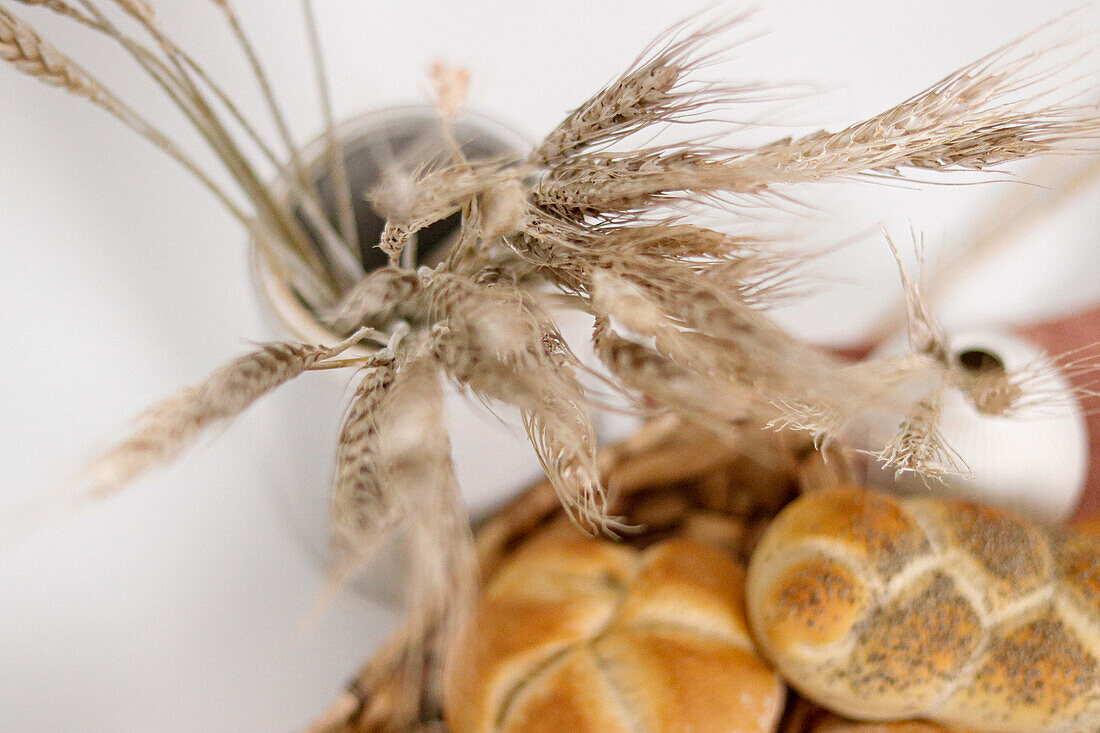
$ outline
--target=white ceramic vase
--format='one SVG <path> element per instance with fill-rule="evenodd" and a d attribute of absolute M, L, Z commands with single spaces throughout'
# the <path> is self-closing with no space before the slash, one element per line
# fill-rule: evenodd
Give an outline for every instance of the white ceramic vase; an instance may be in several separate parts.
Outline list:
<path fill-rule="evenodd" d="M 1060 523 L 1070 516 L 1081 498 L 1088 466 L 1088 432 L 1082 409 L 1068 381 L 1043 351 L 1022 338 L 1001 330 L 964 330 L 948 337 L 952 358 L 991 358 L 1009 372 L 1041 366 L 1041 376 L 1025 385 L 1031 399 L 1008 417 L 980 413 L 964 393 L 954 388 L 944 396 L 939 428 L 943 438 L 965 463 L 968 472 L 945 477 L 943 482 L 927 481 L 908 473 L 896 478 L 893 473 L 872 467 L 867 478 L 877 486 L 906 493 L 940 493 L 1008 507 L 1043 522 Z M 906 348 L 903 338 L 887 344 L 877 355 L 899 354 Z"/>

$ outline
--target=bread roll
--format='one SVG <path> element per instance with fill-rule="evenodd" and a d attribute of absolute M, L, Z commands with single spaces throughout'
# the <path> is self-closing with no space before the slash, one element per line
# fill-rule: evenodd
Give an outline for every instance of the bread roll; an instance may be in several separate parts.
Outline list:
<path fill-rule="evenodd" d="M 1004 733 L 1100 731 L 1100 536 L 1077 532 L 1048 532 L 1011 513 L 962 501 L 927 498 L 899 499 L 854 488 L 838 488 L 809 494 L 788 505 L 767 531 L 751 560 L 747 582 L 748 612 L 758 645 L 791 684 L 826 708 L 860 720 L 924 718 L 955 726 Z"/>
<path fill-rule="evenodd" d="M 814 724 L 810 733 L 974 733 L 973 729 L 947 728 L 935 723 L 920 721 L 881 722 L 855 722 L 830 715 Z"/>
<path fill-rule="evenodd" d="M 741 567 L 713 548 L 688 540 L 667 540 L 640 553 L 620 544 L 583 538 L 571 526 L 548 531 L 528 542 L 486 587 L 470 620 L 456 640 L 444 671 L 444 713 L 452 733 L 687 733 L 764 733 L 776 730 L 786 689 L 774 671 L 755 654 L 744 615 L 744 573 Z"/>

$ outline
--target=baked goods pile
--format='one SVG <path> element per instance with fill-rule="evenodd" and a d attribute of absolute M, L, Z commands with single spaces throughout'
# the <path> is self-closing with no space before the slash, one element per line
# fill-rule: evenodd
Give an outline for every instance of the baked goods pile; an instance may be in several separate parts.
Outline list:
<path fill-rule="evenodd" d="M 445 672 L 444 713 L 451 733 L 620 732 L 766 733 L 778 730 L 823 733 L 933 733 L 941 731 L 1092 733 L 1100 729 L 1100 534 L 1045 529 L 1007 511 L 961 501 L 927 498 L 900 499 L 846 485 L 813 490 L 790 503 L 770 522 L 752 551 L 746 574 L 736 554 L 721 544 L 677 537 L 661 539 L 644 548 L 585 537 L 561 520 L 537 532 L 494 573 L 449 657 Z"/>

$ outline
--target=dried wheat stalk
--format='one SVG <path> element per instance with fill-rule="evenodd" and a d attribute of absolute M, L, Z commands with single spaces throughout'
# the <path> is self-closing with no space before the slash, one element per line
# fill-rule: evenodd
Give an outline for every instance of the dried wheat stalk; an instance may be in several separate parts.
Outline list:
<path fill-rule="evenodd" d="M 91 495 L 107 495 L 150 469 L 177 458 L 204 430 L 217 423 L 234 418 L 263 396 L 327 358 L 334 356 L 352 344 L 346 342 L 336 347 L 310 346 L 292 343 L 271 343 L 222 367 L 201 383 L 190 386 L 152 407 L 139 418 L 137 428 L 132 435 L 100 456 L 87 469 Z"/>
<path fill-rule="evenodd" d="M 576 364 L 542 305 L 541 283 L 558 288 L 596 317 L 596 350 L 623 388 L 719 430 L 748 422 L 803 428 L 822 440 L 850 437 L 865 409 L 893 409 L 913 416 L 891 445 L 875 454 L 898 469 L 939 471 L 949 462 L 934 430 L 935 390 L 964 384 L 985 410 L 1008 410 L 1021 393 L 1007 382 L 966 382 L 952 363 L 916 286 L 901 273 L 909 301 L 914 359 L 850 367 L 784 333 L 760 309 L 792 282 L 790 259 L 769 252 L 769 243 L 716 232 L 679 219 L 645 219 L 670 200 L 703 198 L 719 194 L 759 197 L 784 186 L 838 177 L 899 174 L 905 168 L 938 171 L 987 167 L 1066 145 L 1077 148 L 1100 131 L 1100 119 L 1093 110 L 1054 104 L 1032 108 L 1041 95 L 1040 54 L 1022 54 L 1011 44 L 883 113 L 833 134 L 821 132 L 752 150 L 688 144 L 620 151 L 616 146 L 656 124 L 689 121 L 716 103 L 752 99 L 755 87 L 699 84 L 692 76 L 710 60 L 704 45 L 745 21 L 737 15 L 702 31 L 689 20 L 657 41 L 626 73 L 571 114 L 531 155 L 526 167 L 503 161 L 466 161 L 456 147 L 450 165 L 394 170 L 369 196 L 386 223 L 379 246 L 391 256 L 392 267 L 370 274 L 345 292 L 328 317 L 340 328 L 404 326 L 453 379 L 483 400 L 504 402 L 519 408 L 543 464 L 571 514 L 586 526 L 610 528 L 593 465 L 594 440 L 586 415 L 587 397 L 575 377 Z M 402 254 L 419 230 L 458 211 L 465 212 L 461 241 L 442 265 L 414 274 Z M 465 83 L 439 66 L 435 72 L 444 126 L 460 105 Z"/>
<path fill-rule="evenodd" d="M 374 548 L 388 537 L 403 515 L 398 496 L 386 491 L 379 478 L 377 447 L 382 406 L 397 374 L 391 358 L 378 360 L 366 368 L 352 399 L 338 439 L 335 482 L 333 490 L 331 528 L 332 537 L 333 571 L 338 583 L 354 573 L 360 564 L 368 560 Z"/>
<path fill-rule="evenodd" d="M 249 68 L 259 87 L 270 116 L 286 149 L 292 176 L 303 189 L 309 189 L 311 183 L 300 159 L 299 151 L 271 84 L 256 51 L 243 26 L 232 4 L 227 0 L 211 0 L 223 13 L 233 35 L 246 58 Z M 273 154 L 268 157 L 278 165 L 278 160 Z"/>
<path fill-rule="evenodd" d="M 666 31 L 651 43 L 626 72 L 575 110 L 547 136 L 530 157 L 535 165 L 553 166 L 562 163 L 582 150 L 602 147 L 622 140 L 642 129 L 669 122 L 687 122 L 696 112 L 709 111 L 715 104 L 746 100 L 761 89 L 755 86 L 693 82 L 692 75 L 736 43 L 727 41 L 717 52 L 710 54 L 699 53 L 705 44 L 744 24 L 752 14 L 742 12 L 712 19 L 703 15 L 689 18 Z"/>
<path fill-rule="evenodd" d="M 194 122 L 256 209 L 247 219 L 302 299 L 339 334 L 371 329 L 366 355 L 332 358 L 365 335 L 359 332 L 335 349 L 271 344 L 147 412 L 136 433 L 94 464 L 93 481 L 100 494 L 177 455 L 206 427 L 233 417 L 263 395 L 309 368 L 365 368 L 341 430 L 333 504 L 334 580 L 341 584 L 388 532 L 400 527 L 419 539 L 412 621 L 428 640 L 447 636 L 433 621 L 454 618 L 472 576 L 467 528 L 442 427 L 440 381 L 446 377 L 484 402 L 517 408 L 539 458 L 569 515 L 588 532 L 615 532 L 595 463 L 595 438 L 587 410 L 595 400 L 578 379 L 581 366 L 560 335 L 549 309 L 561 302 L 594 316 L 593 344 L 616 385 L 641 413 L 675 412 L 720 434 L 751 425 L 800 429 L 819 441 L 860 440 L 862 420 L 877 410 L 908 416 L 887 445 L 861 446 L 890 468 L 933 476 L 962 468 L 938 431 L 939 394 L 961 386 L 981 409 L 1003 415 L 1042 395 L 1040 370 L 976 379 L 949 362 L 941 333 L 915 284 L 903 271 L 913 353 L 905 357 L 850 365 L 792 336 L 770 319 L 766 306 L 790 293 L 799 256 L 781 254 L 767 238 L 738 236 L 700 226 L 690 205 L 702 203 L 742 215 L 750 206 L 777 206 L 788 188 L 836 178 L 866 179 L 989 168 L 1056 149 L 1077 151 L 1096 144 L 1100 118 L 1095 108 L 1045 100 L 1052 81 L 1036 55 L 1013 43 L 884 112 L 835 132 L 819 132 L 751 149 L 702 140 L 634 148 L 630 142 L 666 123 L 689 124 L 724 104 L 736 108 L 775 97 L 774 90 L 749 84 L 712 84 L 695 77 L 722 53 L 721 40 L 744 27 L 745 16 L 693 18 L 662 35 L 625 73 L 570 114 L 526 160 L 467 160 L 450 129 L 465 99 L 465 76 L 442 65 L 434 70 L 443 147 L 423 160 L 395 160 L 368 199 L 387 223 L 378 245 L 391 265 L 363 276 L 337 260 L 352 250 L 345 199 L 341 221 L 322 230 L 323 262 L 283 202 L 262 185 L 206 90 L 210 77 L 160 30 L 145 3 L 116 1 L 155 38 L 152 50 L 125 36 L 88 0 L 88 21 L 123 44 Z M 120 102 L 0 6 L 0 54 L 21 69 L 111 109 Z M 229 3 L 212 0 L 222 9 L 255 74 L 290 156 L 291 200 L 316 217 L 319 209 L 261 65 Z M 416 267 L 415 244 L 419 231 L 460 211 L 463 218 L 457 242 L 436 266 Z M 425 668 L 430 649 L 409 657 L 410 670 Z M 62 2 L 32 3 L 69 15 Z M 122 118 L 155 137 L 123 107 Z M 1085 358 L 1072 368 L 1095 369 L 1096 361 Z"/>
<path fill-rule="evenodd" d="M 266 142 L 217 81 L 159 27 L 152 5 L 144 0 L 114 0 L 113 5 L 136 21 L 155 43 L 150 48 L 121 30 L 95 0 L 80 0 L 81 11 L 62 1 L 44 3 L 13 0 L 27 5 L 41 5 L 116 41 L 155 82 L 200 133 L 255 210 L 249 215 L 184 151 L 93 80 L 101 92 L 93 98 L 72 79 L 55 81 L 103 106 L 164 150 L 203 182 L 245 226 L 266 255 L 270 266 L 319 308 L 331 306 L 341 285 L 346 286 L 362 274 L 361 264 L 348 254 L 349 248 L 321 213 L 322 207 L 299 162 L 297 147 L 292 141 L 269 84 L 230 4 L 218 2 L 258 77 L 270 110 L 290 151 L 289 200 L 277 200 L 272 189 L 261 181 L 256 167 L 223 117 L 223 110 L 271 162 L 283 167 Z M 320 233 L 325 258 L 320 258 L 305 231 L 293 214 L 296 205 L 314 230 Z M 19 26 L 20 37 L 31 37 L 43 44 L 30 27 L 2 8 L 5 26 Z M 49 57 L 88 76 L 82 69 L 54 52 Z M 49 81 L 51 75 L 38 72 L 39 77 Z"/>
<path fill-rule="evenodd" d="M 348 175 L 342 145 L 336 134 L 329 85 L 322 52 L 312 0 L 302 0 L 305 22 L 315 73 L 321 109 L 325 125 L 325 136 L 328 147 L 330 168 L 332 173 L 337 200 L 339 229 L 344 243 L 350 252 L 357 252 L 359 248 L 359 240 L 358 229 L 352 201 L 353 194 L 348 183 Z M 361 265 L 350 271 L 360 277 L 364 274 Z M 354 263 L 353 267 L 359 264 L 352 256 L 349 261 Z"/>
<path fill-rule="evenodd" d="M 144 0 L 115 0 L 115 2 L 124 12 L 145 25 L 150 26 L 155 24 L 156 20 L 155 12 L 150 4 Z"/>
<path fill-rule="evenodd" d="M 24 5 L 42 7 L 86 25 L 94 25 L 94 21 L 90 17 L 63 0 L 16 0 Z"/>
<path fill-rule="evenodd" d="M 758 196 L 779 186 L 871 174 L 898 176 L 904 168 L 937 171 L 987 168 L 1070 145 L 1080 149 L 1100 132 L 1100 117 L 1094 107 L 1054 103 L 1033 108 L 1049 92 L 1042 85 L 1049 80 L 1039 67 L 1043 53 L 1021 54 L 1019 40 L 950 75 L 923 92 L 882 113 L 836 133 L 818 132 L 793 140 L 783 139 L 756 150 L 674 146 L 621 153 L 601 151 L 549 157 L 549 170 L 534 194 L 540 205 L 569 218 L 600 217 L 643 209 L 671 196 L 702 197 L 722 192 Z M 619 99 L 630 99 L 637 93 L 628 75 L 593 101 L 612 110 Z M 615 134 L 616 123 L 604 120 L 601 128 L 586 134 Z M 707 37 L 702 33 L 689 38 L 689 52 Z M 691 65 L 663 67 L 677 74 L 690 72 Z M 676 116 L 675 108 L 662 114 Z"/>

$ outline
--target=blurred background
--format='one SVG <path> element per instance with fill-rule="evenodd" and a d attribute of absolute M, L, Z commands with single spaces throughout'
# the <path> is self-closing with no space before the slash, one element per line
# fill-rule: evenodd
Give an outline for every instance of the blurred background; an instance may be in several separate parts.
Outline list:
<path fill-rule="evenodd" d="M 288 517 L 284 493 L 299 455 L 330 461 L 343 390 L 325 374 L 314 374 L 278 393 L 181 462 L 92 509 L 48 526 L 0 555 L 0 731 L 263 731 L 299 729 L 319 713 L 384 637 L 395 612 L 349 591 L 309 630 L 299 625 L 321 588 L 323 573 Z M 64 487 L 84 458 L 113 438 L 139 410 L 262 340 L 281 336 L 262 316 L 252 284 L 245 233 L 204 189 L 160 153 L 97 109 L 0 67 L 0 416 L 0 509 Z M 374 108 L 429 101 L 425 70 L 436 57 L 470 69 L 470 107 L 535 141 L 569 111 L 629 65 L 649 40 L 692 8 L 653 0 L 368 3 L 316 0 L 338 119 Z M 1079 5 L 1079 1 L 963 0 L 913 2 L 770 0 L 761 4 L 755 27 L 766 31 L 711 76 L 811 85 L 775 137 L 845 125 L 896 103 L 1015 37 Z M 784 307 L 776 315 L 797 334 L 829 345 L 854 343 L 901 297 L 896 267 L 876 228 L 885 223 L 906 246 L 910 224 L 924 234 L 928 262 L 967 237 L 980 218 L 1030 189 L 1019 182 L 982 185 L 897 186 L 831 185 L 814 191 L 804 227 L 821 246 L 856 238 L 817 261 L 809 271 L 821 279 L 812 297 Z M 945 322 L 959 326 L 1034 322 L 1079 310 L 1100 300 L 1100 188 L 1092 187 L 1021 236 L 937 307 Z M 300 141 L 317 135 L 321 122 L 298 2 L 237 1 Z M 245 110 L 261 110 L 261 100 L 212 2 L 154 3 L 164 26 L 223 80 Z M 47 36 L 186 142 L 195 138 L 116 48 L 46 14 L 19 8 Z M 492 452 L 466 448 L 459 466 L 462 482 L 520 483 L 538 468 L 513 430 L 486 422 L 495 435 Z M 1078 10 L 1071 28 L 1100 29 L 1100 4 Z M 1013 169 L 1026 182 L 1057 174 L 1063 162 Z M 1095 75 L 1096 57 L 1084 61 L 1081 72 Z"/>

